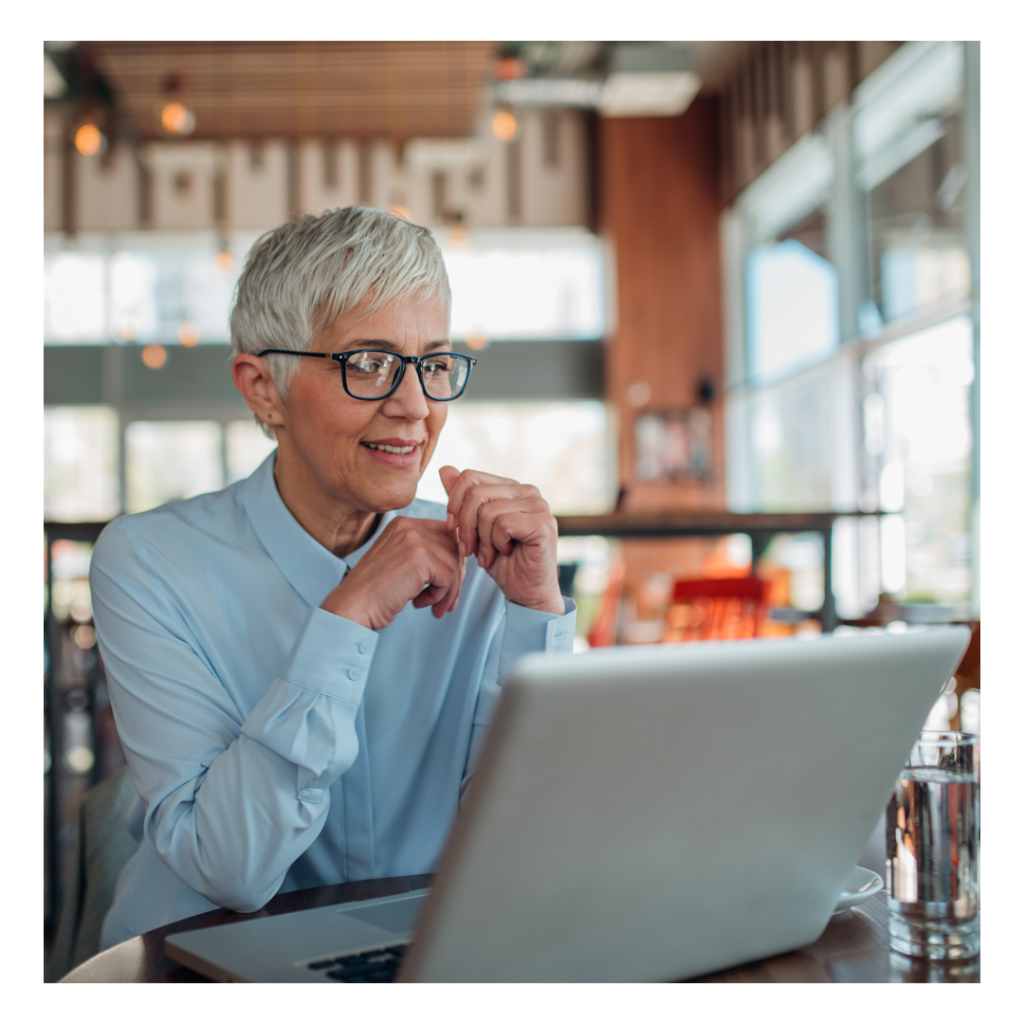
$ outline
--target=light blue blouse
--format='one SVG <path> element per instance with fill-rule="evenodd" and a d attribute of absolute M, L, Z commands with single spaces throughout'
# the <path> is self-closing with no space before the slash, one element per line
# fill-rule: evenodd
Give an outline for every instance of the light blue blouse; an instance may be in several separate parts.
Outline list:
<path fill-rule="evenodd" d="M 507 601 L 493 580 L 470 557 L 458 609 L 439 620 L 409 604 L 385 630 L 373 631 L 317 607 L 396 515 L 445 519 L 444 505 L 421 501 L 385 515 L 368 543 L 341 560 L 304 530 L 282 502 L 273 479 L 273 453 L 251 477 L 220 491 L 115 520 L 103 531 L 93 554 L 90 582 L 99 643 L 118 732 L 140 797 L 140 847 L 123 871 L 101 935 L 103 948 L 153 928 L 218 907 L 250 913 L 281 891 L 352 880 L 429 872 L 434 870 L 511 663 L 526 651 L 571 652 L 576 608 L 569 600 L 563 617 L 531 610 Z"/>

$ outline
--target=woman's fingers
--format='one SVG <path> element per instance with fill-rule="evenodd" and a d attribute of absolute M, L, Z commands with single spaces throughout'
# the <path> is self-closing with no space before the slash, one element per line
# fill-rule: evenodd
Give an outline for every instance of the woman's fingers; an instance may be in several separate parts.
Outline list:
<path fill-rule="evenodd" d="M 465 573 L 465 559 L 458 550 L 456 541 L 452 533 L 439 522 L 437 526 L 443 529 L 442 535 L 445 542 L 441 551 L 443 565 L 435 575 L 430 584 L 414 599 L 414 606 L 418 608 L 432 606 L 432 614 L 439 620 L 449 611 L 453 609 L 460 593 Z"/>
<path fill-rule="evenodd" d="M 538 515 L 536 510 L 527 512 L 516 510 L 497 512 L 490 525 L 490 545 L 496 551 L 504 555 L 510 554 L 514 543 L 546 542 L 558 536 L 550 524 L 550 519 Z"/>
<path fill-rule="evenodd" d="M 513 482 L 476 484 L 466 492 L 461 504 L 458 519 L 459 538 L 461 549 L 466 555 L 475 554 L 480 558 L 481 546 L 487 544 L 486 526 L 481 530 L 481 515 L 491 505 L 511 501 L 524 511 L 547 507 L 534 487 Z M 485 560 L 489 553 L 484 552 Z"/>
<path fill-rule="evenodd" d="M 481 504 L 477 510 L 476 533 L 478 540 L 477 558 L 482 568 L 490 568 L 499 553 L 506 556 L 511 554 L 514 541 L 529 542 L 538 531 L 543 532 L 546 524 L 550 522 L 550 509 L 546 502 L 536 492 L 505 499 L 498 499 Z M 515 523 L 516 533 L 509 533 L 507 528 L 496 531 L 496 524 L 503 520 L 509 525 Z M 509 520 L 509 516 L 523 517 Z"/>
<path fill-rule="evenodd" d="M 473 554 L 475 550 L 475 540 L 473 524 L 470 520 L 475 519 L 474 508 L 479 502 L 479 488 L 498 488 L 500 493 L 510 495 L 524 486 L 513 480 L 473 470 L 467 470 L 453 477 L 454 467 L 441 467 L 445 471 L 440 475 L 449 497 L 447 509 L 450 518 L 449 523 L 453 522 L 460 526 L 460 539 L 463 543 L 464 554 Z"/>
<path fill-rule="evenodd" d="M 460 594 L 465 574 L 465 559 L 459 556 L 457 569 L 453 580 L 445 587 L 429 588 L 438 590 L 436 602 L 424 602 L 424 607 L 428 603 L 433 603 L 432 611 L 435 617 L 440 619 L 449 611 L 454 611 Z"/>
<path fill-rule="evenodd" d="M 490 549 L 494 554 L 486 570 L 499 585 L 507 598 L 517 604 L 559 615 L 563 614 L 565 606 L 558 589 L 557 576 L 557 525 L 549 510 L 518 511 L 497 511 L 489 525 Z"/>
<path fill-rule="evenodd" d="M 374 629 L 387 626 L 410 600 L 416 608 L 435 606 L 438 617 L 442 616 L 457 599 L 461 586 L 463 566 L 455 535 L 444 522 L 397 517 L 385 529 L 369 551 L 322 603 L 325 609 Z"/>

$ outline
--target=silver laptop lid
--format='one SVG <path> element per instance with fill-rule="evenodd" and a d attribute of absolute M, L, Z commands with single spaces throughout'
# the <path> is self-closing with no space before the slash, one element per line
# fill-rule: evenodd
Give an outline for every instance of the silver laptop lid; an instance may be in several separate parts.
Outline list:
<path fill-rule="evenodd" d="M 957 627 L 904 634 L 609 649 L 574 658 L 524 657 L 508 679 L 484 756 L 442 862 L 399 980 L 440 981 L 653 981 L 694 976 L 805 945 L 821 933 L 929 710 L 967 647 L 969 630 Z"/>

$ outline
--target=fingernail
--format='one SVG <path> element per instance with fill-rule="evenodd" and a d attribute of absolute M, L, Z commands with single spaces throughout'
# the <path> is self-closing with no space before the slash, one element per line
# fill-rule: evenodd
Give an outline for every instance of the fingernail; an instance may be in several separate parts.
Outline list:
<path fill-rule="evenodd" d="M 454 515 L 448 512 L 446 523 L 447 529 L 450 530 L 454 529 L 456 522 Z"/>

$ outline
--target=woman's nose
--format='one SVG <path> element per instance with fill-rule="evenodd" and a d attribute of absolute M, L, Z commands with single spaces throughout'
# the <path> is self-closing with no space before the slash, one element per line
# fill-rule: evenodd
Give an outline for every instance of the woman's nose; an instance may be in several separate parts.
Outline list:
<path fill-rule="evenodd" d="M 424 419 L 429 413 L 429 406 L 420 381 L 416 366 L 412 364 L 407 364 L 403 377 L 396 391 L 384 401 L 385 411 L 388 415 L 400 416 L 410 419 Z"/>

